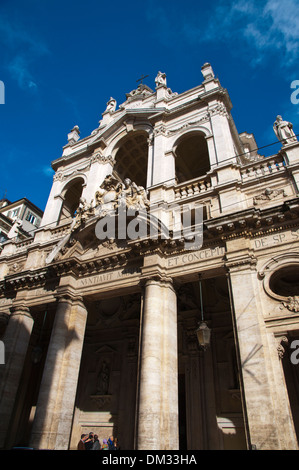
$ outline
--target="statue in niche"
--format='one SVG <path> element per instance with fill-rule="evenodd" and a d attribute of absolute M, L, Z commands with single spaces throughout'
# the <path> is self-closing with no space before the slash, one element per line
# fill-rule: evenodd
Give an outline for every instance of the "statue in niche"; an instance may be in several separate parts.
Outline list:
<path fill-rule="evenodd" d="M 166 74 L 159 71 L 155 80 L 156 87 L 161 86 L 166 86 Z"/>
<path fill-rule="evenodd" d="M 273 126 L 274 131 L 279 141 L 283 143 L 284 144 L 292 143 L 297 141 L 297 139 L 293 130 L 293 126 L 292 123 L 282 120 L 282 116 L 278 115 L 275 122 Z"/>
<path fill-rule="evenodd" d="M 110 371 L 107 362 L 104 360 L 98 375 L 97 384 L 97 389 L 96 394 L 99 395 L 107 395 L 108 393 L 109 383 Z"/>

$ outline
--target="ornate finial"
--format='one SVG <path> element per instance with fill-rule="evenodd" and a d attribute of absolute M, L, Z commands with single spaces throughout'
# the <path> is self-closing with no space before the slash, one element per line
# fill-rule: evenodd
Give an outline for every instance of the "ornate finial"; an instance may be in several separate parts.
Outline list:
<path fill-rule="evenodd" d="M 68 135 L 68 144 L 72 145 L 77 142 L 80 138 L 80 133 L 79 128 L 76 124 Z"/>
<path fill-rule="evenodd" d="M 204 78 L 206 80 L 210 79 L 215 77 L 213 70 L 210 64 L 209 63 L 205 63 L 201 68 L 201 71 Z"/>

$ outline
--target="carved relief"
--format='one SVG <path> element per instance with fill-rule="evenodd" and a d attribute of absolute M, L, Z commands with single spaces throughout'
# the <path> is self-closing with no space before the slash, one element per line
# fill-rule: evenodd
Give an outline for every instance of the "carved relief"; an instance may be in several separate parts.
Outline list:
<path fill-rule="evenodd" d="M 65 253 L 66 248 L 71 244 L 73 235 L 84 226 L 88 219 L 97 217 L 99 219 L 104 217 L 109 213 L 113 214 L 117 208 L 128 209 L 132 209 L 137 211 L 149 209 L 149 201 L 147 197 L 147 191 L 141 186 L 139 186 L 128 178 L 125 179 L 123 183 L 112 175 L 108 175 L 95 193 L 95 199 L 88 203 L 85 198 L 80 197 L 80 202 L 69 230 L 49 254 L 46 259 L 47 264 L 51 263 L 60 253 Z"/>
<path fill-rule="evenodd" d="M 281 337 L 280 336 L 277 340 L 277 348 L 278 354 L 281 359 L 284 357 L 285 351 L 285 346 L 284 348 L 283 344 L 287 345 L 288 343 L 289 342 L 287 337 L 285 336 Z"/>
<path fill-rule="evenodd" d="M 285 197 L 286 197 L 286 194 L 284 189 L 274 189 L 266 188 L 261 194 L 254 197 L 253 200 L 253 204 L 256 205 L 260 203 L 260 202 L 269 201 L 274 199 L 280 196 Z"/>
<path fill-rule="evenodd" d="M 284 302 L 282 302 L 283 306 L 287 308 L 289 311 L 294 312 L 299 312 L 299 296 L 295 296 L 291 297 L 292 296 L 288 297 L 288 301 Z"/>

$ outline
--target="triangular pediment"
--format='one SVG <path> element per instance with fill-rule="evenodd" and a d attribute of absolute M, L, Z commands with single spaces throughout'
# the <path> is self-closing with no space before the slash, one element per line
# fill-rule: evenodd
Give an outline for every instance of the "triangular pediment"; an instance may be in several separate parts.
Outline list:
<path fill-rule="evenodd" d="M 106 344 L 102 346 L 95 351 L 95 354 L 107 354 L 115 353 L 116 351 L 116 349 L 111 347 L 111 346 Z"/>

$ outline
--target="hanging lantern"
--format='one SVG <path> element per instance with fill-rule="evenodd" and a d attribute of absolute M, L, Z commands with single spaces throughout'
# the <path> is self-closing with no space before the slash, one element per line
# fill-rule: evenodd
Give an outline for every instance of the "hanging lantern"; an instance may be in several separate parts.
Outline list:
<path fill-rule="evenodd" d="M 211 329 L 209 328 L 208 328 L 207 324 L 204 320 L 203 300 L 202 295 L 202 289 L 201 280 L 199 280 L 200 306 L 201 304 L 201 322 L 199 322 L 199 326 L 195 333 L 196 333 L 198 342 L 201 349 L 206 350 L 210 344 L 211 333 Z"/>
<path fill-rule="evenodd" d="M 205 321 L 201 321 L 197 330 L 196 329 L 196 333 L 199 345 L 203 350 L 206 350 L 210 344 L 211 332 L 211 330 L 207 325 Z"/>

